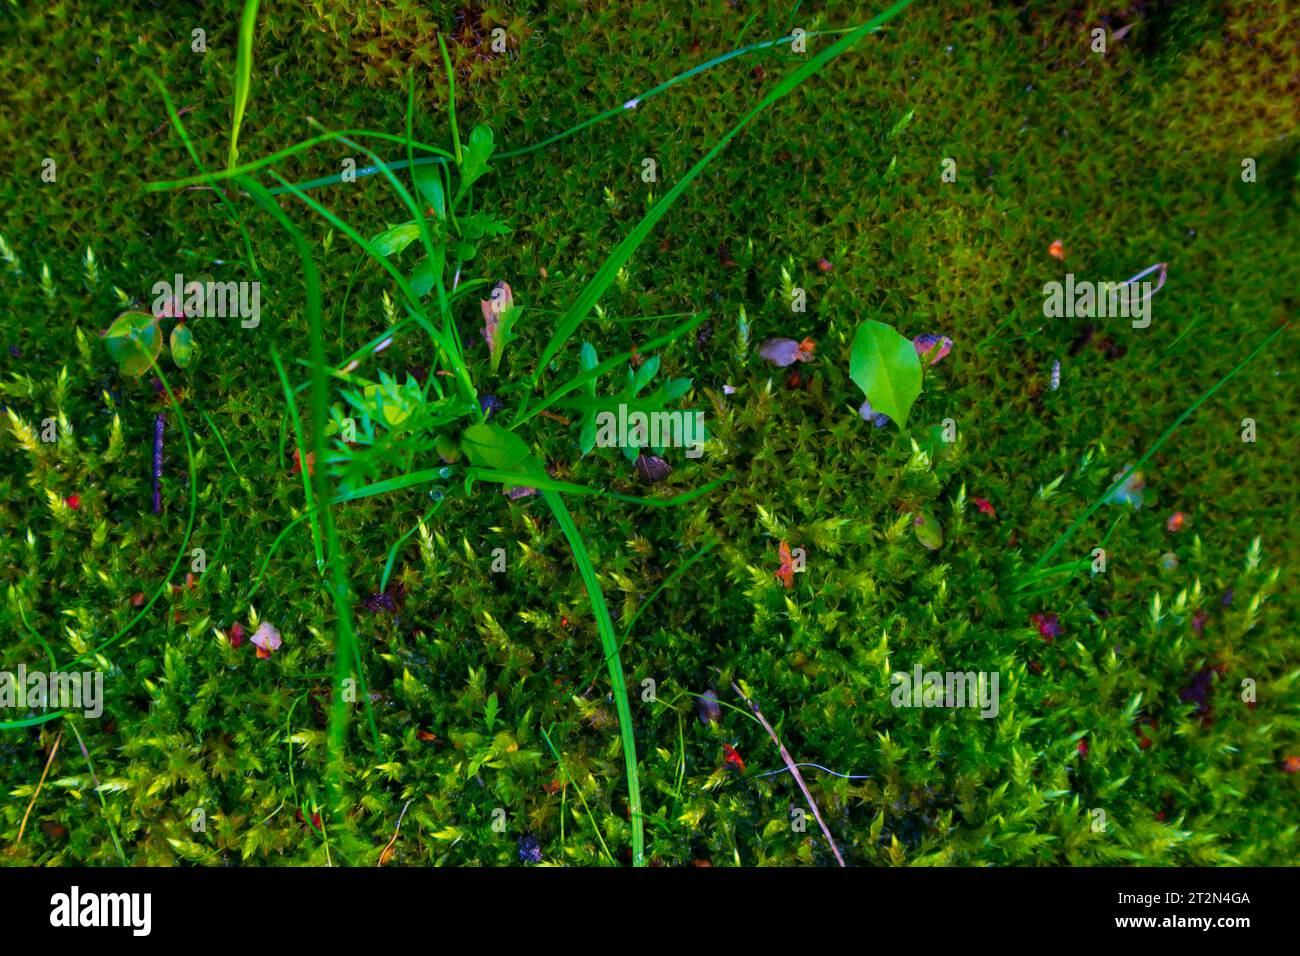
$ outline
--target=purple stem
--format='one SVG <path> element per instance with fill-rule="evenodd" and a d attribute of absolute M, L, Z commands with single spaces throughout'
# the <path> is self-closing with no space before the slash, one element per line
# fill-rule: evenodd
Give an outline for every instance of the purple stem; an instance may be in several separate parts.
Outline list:
<path fill-rule="evenodd" d="M 161 484 L 163 463 L 163 443 L 165 427 L 165 415 L 161 412 L 156 415 L 154 433 L 152 476 L 153 482 L 153 514 L 160 514 L 162 510 Z"/>

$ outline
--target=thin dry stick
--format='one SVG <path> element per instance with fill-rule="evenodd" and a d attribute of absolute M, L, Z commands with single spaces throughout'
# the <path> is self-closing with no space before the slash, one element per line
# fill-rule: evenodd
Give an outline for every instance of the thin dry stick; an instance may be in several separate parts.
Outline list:
<path fill-rule="evenodd" d="M 53 745 L 40 780 L 22 820 L 15 845 L 21 844 L 27 822 L 30 814 L 36 803 L 62 738 L 64 731 L 60 731 Z"/>
<path fill-rule="evenodd" d="M 380 855 L 377 864 L 380 868 L 384 865 L 386 857 L 398 838 L 400 832 L 400 828 L 406 812 L 409 807 L 412 800 L 408 800 L 403 807 L 392 838 Z"/>
<path fill-rule="evenodd" d="M 771 726 L 762 715 L 758 707 L 740 688 L 733 680 L 731 687 L 747 704 L 779 749 L 782 758 L 791 774 L 797 782 L 803 794 L 831 848 L 840 866 L 845 867 L 846 865 L 828 828 L 821 816 L 818 808 L 795 763 Z"/>

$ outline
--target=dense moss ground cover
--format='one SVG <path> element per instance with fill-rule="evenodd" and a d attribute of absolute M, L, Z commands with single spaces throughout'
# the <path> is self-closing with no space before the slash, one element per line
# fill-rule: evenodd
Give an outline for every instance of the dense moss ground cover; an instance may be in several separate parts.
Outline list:
<path fill-rule="evenodd" d="M 833 769 L 802 772 L 847 864 L 1288 864 L 1296 858 L 1300 712 L 1297 707 L 1296 332 L 1290 328 L 1186 419 L 1145 466 L 1144 506 L 1104 505 L 1052 560 L 1085 559 L 1106 538 L 1107 566 L 1018 591 L 1015 584 L 1125 467 L 1296 311 L 1299 48 L 1294 3 L 975 4 L 919 1 L 754 120 L 705 171 L 652 232 L 544 374 L 552 385 L 578 372 L 582 341 L 604 359 L 665 334 L 685 312 L 708 320 L 657 353 L 662 376 L 693 380 L 680 406 L 703 410 L 712 440 L 699 460 L 668 451 L 672 475 L 648 486 L 617 448 L 582 454 L 577 426 L 538 416 L 525 437 L 555 479 L 622 494 L 668 498 L 725 478 L 716 489 L 673 508 L 567 495 L 619 635 L 636 742 L 648 864 L 835 864 L 794 780 L 731 684 L 746 688 L 795 760 Z M 98 336 L 127 308 L 149 310 L 153 284 L 179 273 L 252 281 L 244 241 L 210 188 L 147 192 L 144 184 L 196 174 L 148 70 L 164 82 L 206 169 L 226 166 L 240 17 L 237 4 L 54 3 L 0 12 L 4 177 L 0 182 L 0 403 L 0 670 L 80 658 L 106 675 L 99 719 L 6 709 L 0 740 L 0 860 L 10 864 L 602 864 L 631 861 L 629 799 L 615 706 L 589 597 L 561 528 L 540 496 L 511 499 L 485 481 L 465 492 L 463 460 L 441 481 L 333 506 L 365 684 L 333 768 L 328 743 L 339 628 L 306 520 L 272 543 L 307 506 L 274 348 L 293 383 L 308 382 L 311 345 L 302 266 L 288 235 L 241 190 L 231 189 L 261 271 L 262 323 L 194 319 L 195 362 L 158 361 L 178 400 L 119 370 Z M 534 144 L 726 51 L 789 33 L 857 26 L 879 10 L 852 3 L 477 4 L 265 0 L 258 16 L 240 161 L 268 156 L 326 127 L 404 132 L 408 70 L 416 73 L 415 139 L 451 147 L 439 31 L 448 39 L 460 129 L 490 125 L 500 150 Z M 480 393 L 532 376 L 555 322 L 643 215 L 746 111 L 834 37 L 814 37 L 803 57 L 784 48 L 731 60 L 549 148 L 494 162 L 474 201 L 512 231 L 480 246 L 465 275 L 509 282 L 523 313 L 499 370 L 491 369 L 476 293 L 454 307 Z M 321 270 L 326 359 L 336 367 L 393 323 L 394 282 L 321 217 L 282 193 Z M 953 339 L 903 428 L 870 426 L 849 373 L 850 342 L 865 319 Z M 1123 319 L 1043 318 L 1043 284 L 1065 278 L 1120 281 L 1159 261 L 1169 269 L 1144 330 Z M 915 668 L 999 673 L 999 713 L 893 706 L 890 674 Z M 408 216 L 381 175 L 310 193 L 369 238 Z M 358 374 L 423 375 L 435 362 L 425 338 L 409 329 Z M 336 173 L 358 151 L 331 142 L 275 164 L 291 183 Z M 777 336 L 816 342 L 815 361 L 777 370 L 756 353 Z M 266 659 L 230 635 L 267 621 L 284 643 Z M 167 415 L 161 514 L 151 508 L 154 426 Z M 776 575 L 781 541 L 807 556 L 789 590 Z M 912 527 L 922 511 L 942 525 L 942 545 L 925 548 Z M 712 688 L 724 706 L 716 723 L 698 720 L 696 696 Z M 207 570 L 186 580 L 193 547 L 205 549 Z M 402 144 L 366 142 L 385 157 L 405 158 Z M 791 312 L 790 288 L 807 291 L 807 311 Z M 1094 27 L 1109 31 L 1105 54 L 1091 50 Z M 307 389 L 296 408 L 312 438 Z M 959 440 L 932 441 L 947 418 Z M 191 468 L 178 417 L 193 431 Z"/>

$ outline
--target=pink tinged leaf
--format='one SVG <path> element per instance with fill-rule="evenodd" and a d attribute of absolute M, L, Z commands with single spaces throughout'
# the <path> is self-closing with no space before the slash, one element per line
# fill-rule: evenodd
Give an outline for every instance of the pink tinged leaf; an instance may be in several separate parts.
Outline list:
<path fill-rule="evenodd" d="M 914 338 L 913 343 L 919 357 L 924 358 L 930 354 L 930 365 L 935 365 L 951 351 L 953 344 L 951 339 L 943 335 L 926 333 Z"/>
<path fill-rule="evenodd" d="M 484 321 L 484 327 L 480 332 L 489 348 L 490 353 L 495 354 L 498 347 L 499 313 L 495 310 L 493 300 L 480 300 L 481 309 Z"/>
<path fill-rule="evenodd" d="M 792 339 L 771 339 L 762 345 L 759 352 L 760 356 L 778 367 L 786 367 L 800 359 L 800 344 Z"/>
<path fill-rule="evenodd" d="M 488 345 L 492 359 L 497 359 L 505 343 L 501 339 L 501 317 L 513 307 L 513 299 L 511 287 L 504 281 L 500 281 L 494 287 L 490 300 L 480 300 L 481 309 L 484 320 L 484 328 L 481 333 Z"/>
<path fill-rule="evenodd" d="M 265 652 L 264 656 L 268 656 L 282 646 L 282 639 L 279 630 L 267 622 L 263 622 L 257 629 L 250 639 L 250 643 L 257 647 L 261 652 Z"/>

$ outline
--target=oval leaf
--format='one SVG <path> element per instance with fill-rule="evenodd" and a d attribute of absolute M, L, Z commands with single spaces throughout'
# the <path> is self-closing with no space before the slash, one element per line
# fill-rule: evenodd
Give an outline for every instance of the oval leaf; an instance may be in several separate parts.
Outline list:
<path fill-rule="evenodd" d="M 927 512 L 922 511 L 915 515 L 913 521 L 914 532 L 919 542 L 928 549 L 935 550 L 941 547 L 943 543 L 943 534 L 940 522 Z"/>
<path fill-rule="evenodd" d="M 176 365 L 182 369 L 188 367 L 192 360 L 195 347 L 193 334 L 184 323 L 179 323 L 173 330 L 170 337 L 170 347 L 172 358 Z"/>
<path fill-rule="evenodd" d="M 873 411 L 887 415 L 901 426 L 905 425 L 910 409 L 920 393 L 922 376 L 920 362 L 912 341 L 903 337 L 890 326 L 876 321 L 868 321 L 859 326 L 852 345 L 850 363 L 850 378 L 864 391 Z"/>
<path fill-rule="evenodd" d="M 529 448 L 515 433 L 495 424 L 484 423 L 470 426 L 461 435 L 461 447 L 472 465 L 503 470 L 512 468 L 529 456 Z"/>
<path fill-rule="evenodd" d="M 119 316 L 105 334 L 105 345 L 111 357 L 117 362 L 124 373 L 137 376 L 141 375 L 153 365 L 163 347 L 161 331 L 154 316 L 148 313 L 128 312 Z"/>

